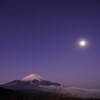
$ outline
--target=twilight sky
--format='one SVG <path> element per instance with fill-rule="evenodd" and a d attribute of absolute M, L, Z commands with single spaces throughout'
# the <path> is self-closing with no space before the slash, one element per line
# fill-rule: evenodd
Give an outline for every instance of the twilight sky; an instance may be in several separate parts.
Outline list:
<path fill-rule="evenodd" d="M 26 75 L 33 73 L 38 74 L 47 79 L 53 81 L 58 82 L 67 86 L 74 86 L 92 88 L 100 88 L 100 1 L 98 0 L 42 0 L 25 0 L 21 1 L 15 0 L 9 0 L 5 1 L 0 1 L 0 84 L 21 78 Z M 87 40 L 88 44 L 86 47 L 82 48 L 78 45 L 78 41 L 83 38 Z"/>

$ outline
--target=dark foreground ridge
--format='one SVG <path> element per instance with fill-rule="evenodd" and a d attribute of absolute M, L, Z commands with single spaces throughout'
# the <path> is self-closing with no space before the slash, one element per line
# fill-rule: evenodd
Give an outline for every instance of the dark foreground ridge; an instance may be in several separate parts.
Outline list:
<path fill-rule="evenodd" d="M 47 93 L 49 92 L 45 93 L 47 92 L 43 93 L 22 93 L 8 89 L 0 87 L 0 100 L 100 100 L 100 99 L 95 99 L 97 98 L 91 99 L 92 98 L 86 99 L 80 98 L 67 96 L 66 94 L 66 96 L 57 94 L 58 93 Z"/>

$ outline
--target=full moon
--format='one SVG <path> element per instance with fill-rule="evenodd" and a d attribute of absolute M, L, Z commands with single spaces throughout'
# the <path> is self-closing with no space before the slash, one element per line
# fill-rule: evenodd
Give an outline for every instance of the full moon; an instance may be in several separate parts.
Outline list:
<path fill-rule="evenodd" d="M 79 42 L 79 46 L 83 47 L 86 46 L 86 41 L 84 40 L 80 40 Z"/>

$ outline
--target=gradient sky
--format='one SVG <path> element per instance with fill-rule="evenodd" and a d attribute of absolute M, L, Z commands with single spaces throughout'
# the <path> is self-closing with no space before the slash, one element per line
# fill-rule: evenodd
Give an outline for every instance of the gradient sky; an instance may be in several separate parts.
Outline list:
<path fill-rule="evenodd" d="M 100 88 L 100 1 L 98 0 L 42 0 L 30 0 L 24 1 L 12 0 L 4 1 L 0 1 L 0 84 L 8 82 L 13 80 L 22 78 L 24 76 L 29 74 L 34 73 L 38 74 L 47 79 L 53 81 L 58 82 L 67 86 L 74 86 L 92 88 Z M 88 45 L 84 48 L 78 47 L 78 41 L 83 38 L 88 41 Z"/>

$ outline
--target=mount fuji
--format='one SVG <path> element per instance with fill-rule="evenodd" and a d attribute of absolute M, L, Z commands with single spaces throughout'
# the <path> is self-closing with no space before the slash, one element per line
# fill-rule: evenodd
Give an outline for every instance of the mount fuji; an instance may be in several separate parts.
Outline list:
<path fill-rule="evenodd" d="M 0 85 L 0 88 L 8 89 L 12 91 L 15 91 L 23 93 L 41 93 L 39 94 L 44 93 L 55 93 L 60 94 L 66 96 L 78 97 L 83 98 L 100 98 L 100 89 L 87 89 L 83 88 L 71 87 L 66 87 L 58 83 L 49 81 L 36 74 L 31 74 L 29 75 L 24 77 L 18 80 L 16 80 L 6 83 L 2 85 Z"/>
<path fill-rule="evenodd" d="M 0 86 L 2 87 L 16 91 L 25 92 L 51 92 L 55 89 L 57 89 L 61 87 L 62 85 L 58 83 L 49 81 L 36 74 L 31 74 L 29 75 L 24 77 L 18 80 L 16 80 L 6 83 Z"/>

